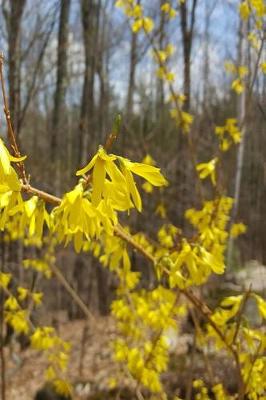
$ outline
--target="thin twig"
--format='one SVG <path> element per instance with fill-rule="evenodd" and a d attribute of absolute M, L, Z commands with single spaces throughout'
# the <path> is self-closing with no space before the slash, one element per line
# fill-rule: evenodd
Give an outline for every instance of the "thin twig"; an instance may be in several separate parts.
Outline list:
<path fill-rule="evenodd" d="M 9 142 L 11 146 L 12 151 L 15 157 L 20 158 L 21 156 L 17 143 L 16 137 L 14 131 L 12 124 L 11 119 L 8 103 L 6 92 L 4 79 L 3 72 L 4 58 L 3 53 L 0 53 L 0 73 L 1 87 L 4 106 L 4 111 L 6 119 L 8 134 Z M 20 175 L 21 178 L 24 184 L 27 184 L 27 180 L 24 163 L 22 162 L 18 162 L 20 163 L 17 163 Z"/>
<path fill-rule="evenodd" d="M 232 342 L 232 344 L 235 344 L 236 342 L 239 331 L 241 324 L 241 320 L 244 310 L 246 303 L 251 293 L 251 286 L 246 292 L 241 302 L 241 304 L 238 313 L 236 329 L 234 335 Z"/>
<path fill-rule="evenodd" d="M 191 290 L 186 289 L 181 291 L 187 299 L 193 304 L 194 304 L 197 309 L 211 326 L 222 341 L 225 345 L 229 352 L 233 357 L 235 361 L 237 374 L 239 400 L 242 400 L 244 397 L 245 387 L 241 369 L 241 364 L 238 352 L 235 346 L 230 344 L 223 333 L 220 329 L 211 318 L 211 312 L 205 303 L 204 303 L 193 294 Z"/>
<path fill-rule="evenodd" d="M 86 305 L 74 289 L 73 289 L 64 276 L 61 272 L 59 268 L 53 264 L 50 267 L 54 274 L 56 276 L 58 280 L 70 295 L 75 302 L 80 308 L 81 309 L 88 320 L 93 321 L 94 324 L 98 324 L 94 316 L 90 311 Z"/>

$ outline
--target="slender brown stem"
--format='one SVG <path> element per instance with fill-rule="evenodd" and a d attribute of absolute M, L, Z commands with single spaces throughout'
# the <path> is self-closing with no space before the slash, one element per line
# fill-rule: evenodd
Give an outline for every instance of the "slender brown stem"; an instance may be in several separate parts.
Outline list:
<path fill-rule="evenodd" d="M 239 331 L 241 324 L 241 320 L 245 307 L 247 301 L 251 293 L 251 288 L 249 288 L 249 289 L 245 294 L 241 302 L 241 303 L 238 314 L 237 321 L 236 329 L 234 335 L 232 343 L 235 344 L 236 342 Z"/>
<path fill-rule="evenodd" d="M 263 348 L 263 343 L 264 342 L 260 341 L 255 354 L 252 360 L 250 369 L 248 375 L 248 376 L 245 382 L 245 389 L 247 389 L 249 384 L 250 379 L 252 374 L 255 363 L 259 356 L 260 352 Z"/>
<path fill-rule="evenodd" d="M 53 205 L 57 206 L 61 204 L 62 199 L 49 193 L 43 191 L 31 186 L 32 185 L 26 184 L 22 184 L 21 188 L 23 192 L 38 196 L 38 197 L 42 199 L 47 203 L 53 204 Z"/>
<path fill-rule="evenodd" d="M 214 322 L 211 317 L 211 312 L 205 304 L 193 294 L 191 290 L 187 289 L 181 291 L 187 299 L 191 302 L 202 315 L 214 330 L 226 347 L 229 352 L 235 360 L 237 376 L 238 384 L 238 388 L 239 400 L 241 400 L 244 398 L 245 388 L 244 382 L 241 369 L 241 365 L 238 352 L 236 347 L 228 342 L 224 334 Z"/>
<path fill-rule="evenodd" d="M 4 75 L 3 73 L 4 57 L 2 53 L 0 55 L 0 77 L 2 94 L 4 106 L 4 111 L 6 119 L 8 134 L 9 142 L 11 146 L 12 151 L 15 157 L 19 158 L 21 156 L 17 143 L 16 138 L 12 124 L 11 119 L 8 103 L 5 86 Z M 18 162 L 20 163 L 17 163 L 20 175 L 21 178 L 24 184 L 27 184 L 27 180 L 24 163 L 22 162 Z"/>
<path fill-rule="evenodd" d="M 87 319 L 91 321 L 95 324 L 97 323 L 95 318 L 86 305 L 77 293 L 71 286 L 66 279 L 59 269 L 55 265 L 51 265 L 50 267 L 54 274 L 57 278 L 58 280 L 70 295 L 75 302 L 80 308 L 83 312 Z"/>

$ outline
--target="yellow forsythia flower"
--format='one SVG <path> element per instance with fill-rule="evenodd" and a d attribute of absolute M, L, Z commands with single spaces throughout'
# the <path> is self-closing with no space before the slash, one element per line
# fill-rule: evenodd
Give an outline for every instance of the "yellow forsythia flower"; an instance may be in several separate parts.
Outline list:
<path fill-rule="evenodd" d="M 7 149 L 4 144 L 2 140 L 0 138 L 0 186 L 3 186 L 7 188 L 7 190 L 18 191 L 20 190 L 20 183 L 17 175 L 15 171 L 11 165 L 11 162 L 19 162 L 23 161 L 26 157 L 22 157 L 18 158 L 12 156 Z"/>
<path fill-rule="evenodd" d="M 241 94 L 244 90 L 244 85 L 242 81 L 238 78 L 236 79 L 232 82 L 231 88 L 238 94 Z"/>
<path fill-rule="evenodd" d="M 9 283 L 11 279 L 11 274 L 5 273 L 0 272 L 0 287 L 5 288 L 7 288 Z"/>
<path fill-rule="evenodd" d="M 161 10 L 166 14 L 167 14 L 170 19 L 175 17 L 177 13 L 171 6 L 172 5 L 168 2 L 164 3 L 161 7 Z"/>
<path fill-rule="evenodd" d="M 18 299 L 21 301 L 25 300 L 28 295 L 28 289 L 22 287 L 18 287 L 17 289 L 18 295 Z"/>
<path fill-rule="evenodd" d="M 257 307 L 258 305 L 259 312 L 262 318 L 266 319 L 266 301 L 259 296 L 260 295 L 252 295 L 254 296 L 257 302 Z"/>
<path fill-rule="evenodd" d="M 4 305 L 5 309 L 7 309 L 11 311 L 14 311 L 19 309 L 19 305 L 15 297 L 13 296 L 11 296 L 5 301 Z"/>
<path fill-rule="evenodd" d="M 165 217 L 166 219 L 166 209 L 163 203 L 159 203 L 155 211 L 155 214 L 160 216 L 160 217 L 164 219 Z"/>
<path fill-rule="evenodd" d="M 240 15 L 243 20 L 247 20 L 250 15 L 251 10 L 250 9 L 249 5 L 247 1 L 245 1 L 241 3 L 239 7 L 239 11 Z"/>
<path fill-rule="evenodd" d="M 231 233 L 230 231 L 232 237 L 235 238 L 242 234 L 246 232 L 247 228 L 243 223 L 236 223 L 235 225 L 234 223 L 231 229 Z"/>
<path fill-rule="evenodd" d="M 201 163 L 197 165 L 196 170 L 198 171 L 200 179 L 206 179 L 209 175 L 214 186 L 215 184 L 216 186 L 216 165 L 218 161 L 218 158 L 215 158 L 213 159 L 207 163 Z"/>
<path fill-rule="evenodd" d="M 71 395 L 72 391 L 72 388 L 70 383 L 64 380 L 60 379 L 55 379 L 53 382 L 53 384 L 57 393 L 60 395 L 64 396 L 68 396 Z"/>
<path fill-rule="evenodd" d="M 262 62 L 260 66 L 263 73 L 266 74 L 266 62 L 263 62 L 263 64 Z"/>

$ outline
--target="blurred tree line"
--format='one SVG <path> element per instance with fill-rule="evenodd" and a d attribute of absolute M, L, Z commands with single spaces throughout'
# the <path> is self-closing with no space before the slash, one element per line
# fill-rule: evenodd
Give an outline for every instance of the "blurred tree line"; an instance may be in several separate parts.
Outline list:
<path fill-rule="evenodd" d="M 198 205 L 193 171 L 188 161 L 186 142 L 169 116 L 168 101 L 169 94 L 163 81 L 155 77 L 149 41 L 132 33 L 127 21 L 115 8 L 113 0 L 1 0 L 0 5 L 0 46 L 5 54 L 11 116 L 23 153 L 29 155 L 27 162 L 33 174 L 34 185 L 59 195 L 75 184 L 75 171 L 86 163 L 111 130 L 113 120 L 118 111 L 124 117 L 121 133 L 114 147 L 114 151 L 141 161 L 147 153 L 151 154 L 170 181 L 170 186 L 151 201 L 147 193 L 145 203 L 147 214 L 140 216 L 132 212 L 131 218 L 136 230 L 146 230 L 153 234 L 153 216 L 158 204 L 170 204 L 167 214 L 179 227 L 184 228 L 183 213 L 186 207 Z M 230 90 L 230 78 L 223 69 L 225 59 L 239 63 L 239 48 L 241 33 L 235 5 L 217 0 L 188 0 L 182 3 L 176 0 L 173 4 L 177 11 L 177 17 L 169 24 L 161 10 L 162 0 L 143 0 L 159 27 L 153 34 L 161 50 L 170 39 L 176 49 L 173 67 L 178 74 L 178 86 L 186 97 L 185 110 L 195 115 L 192 131 L 196 142 L 198 159 L 206 162 L 215 149 L 215 125 L 224 125 L 226 119 L 238 115 L 238 96 Z M 248 232 L 234 248 L 234 264 L 238 266 L 252 258 L 266 264 L 266 136 L 265 125 L 266 79 L 264 74 L 264 79 L 256 80 L 247 94 L 246 125 L 246 140 L 237 219 L 243 220 L 248 226 Z M 106 314 L 115 283 L 102 267 L 95 268 L 96 261 L 86 254 L 76 256 L 70 249 L 59 248 L 57 256 L 58 263 L 68 280 L 89 306 Z M 19 244 L 2 242 L 1 258 L 6 270 L 15 271 L 29 249 L 25 250 Z M 72 317 L 78 316 L 80 312 L 55 280 L 44 283 L 48 292 L 55 289 L 56 296 L 50 299 L 50 307 L 68 308 Z M 230 195 L 234 194 L 236 159 L 229 153 L 224 178 Z M 246 53 L 248 66 L 252 71 L 256 59 L 251 45 L 247 43 Z M 139 265 L 136 254 L 132 254 L 137 268 L 146 268 Z M 1 120 L 1 135 L 5 136 L 5 125 Z M 24 281 L 24 271 L 17 274 L 19 280 Z"/>

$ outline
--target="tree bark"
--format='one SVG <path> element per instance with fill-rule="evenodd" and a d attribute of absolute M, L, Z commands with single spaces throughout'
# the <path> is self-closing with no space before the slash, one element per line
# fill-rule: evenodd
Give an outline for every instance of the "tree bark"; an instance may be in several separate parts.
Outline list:
<path fill-rule="evenodd" d="M 89 139 L 93 140 L 93 129 L 94 125 L 93 121 L 94 115 L 94 89 L 95 67 L 95 45 L 97 38 L 97 33 L 95 27 L 95 15 L 97 15 L 97 7 L 93 0 L 81 0 L 81 13 L 83 33 L 83 38 L 85 57 L 85 61 L 82 96 L 80 116 L 79 131 L 78 163 L 82 164 L 86 162 L 88 158 L 89 143 Z"/>
<path fill-rule="evenodd" d="M 63 113 L 65 106 L 65 98 L 66 94 L 68 73 L 67 68 L 67 57 L 68 59 L 67 50 L 68 46 L 69 16 L 71 0 L 61 0 L 60 18 L 59 23 L 58 35 L 57 58 L 57 70 L 56 87 L 54 95 L 54 107 L 52 119 L 51 151 L 51 160 L 53 164 L 58 156 L 59 157 L 58 151 L 59 147 L 60 132 L 65 115 Z"/>
<path fill-rule="evenodd" d="M 156 108 L 157 117 L 159 115 L 161 120 L 162 118 L 164 103 L 164 81 L 161 79 L 157 79 Z M 163 50 L 165 45 L 165 14 L 161 9 L 161 8 L 165 2 L 164 0 L 160 0 L 160 20 L 159 31 L 158 46 L 159 50 Z"/>
<path fill-rule="evenodd" d="M 130 60 L 129 77 L 127 95 L 126 114 L 129 119 L 130 117 L 131 115 L 132 117 L 133 107 L 133 99 L 135 88 L 135 78 L 137 59 L 137 35 L 133 32 L 131 32 L 131 39 Z"/>
<path fill-rule="evenodd" d="M 138 37 L 136 33 L 132 32 L 131 33 L 131 39 L 130 58 L 129 75 L 128 86 L 127 95 L 126 110 L 126 114 L 129 119 L 132 115 L 133 109 L 133 104 L 135 88 L 135 80 L 137 61 L 138 63 L 137 55 Z M 138 0 L 137 2 L 138 6 L 140 4 L 140 0 Z"/>
<path fill-rule="evenodd" d="M 187 2 L 182 2 L 180 5 L 181 30 L 182 34 L 183 61 L 183 88 L 184 94 L 186 98 L 184 105 L 184 110 L 189 112 L 190 106 L 191 84 L 191 54 L 193 39 L 195 19 L 196 8 L 197 4 L 197 0 L 193 0 L 192 7 L 190 15 L 190 20 L 189 22 L 188 7 Z"/>
<path fill-rule="evenodd" d="M 247 89 L 245 84 L 245 88 L 242 93 L 238 95 L 237 101 L 237 105 L 238 123 L 241 127 L 242 138 L 238 148 L 235 175 L 234 192 L 233 199 L 234 197 L 234 202 L 231 215 L 230 226 L 232 226 L 235 222 L 237 217 L 239 206 L 241 186 L 242 175 L 244 156 L 245 145 L 246 139 L 246 125 L 245 121 L 246 113 L 246 91 Z M 239 40 L 238 65 L 246 65 L 247 57 L 247 21 L 240 21 Z M 229 237 L 228 247 L 227 262 L 229 267 L 231 267 L 233 262 L 233 245 L 234 241 L 232 236 Z"/>

